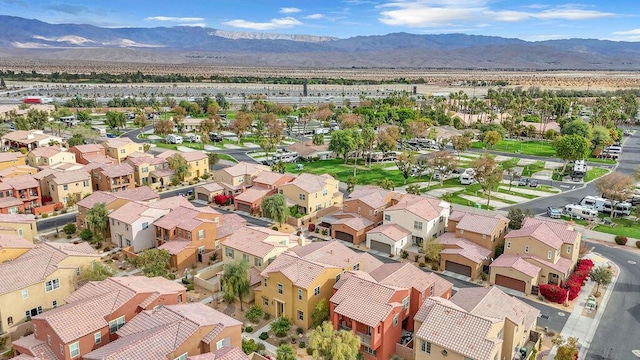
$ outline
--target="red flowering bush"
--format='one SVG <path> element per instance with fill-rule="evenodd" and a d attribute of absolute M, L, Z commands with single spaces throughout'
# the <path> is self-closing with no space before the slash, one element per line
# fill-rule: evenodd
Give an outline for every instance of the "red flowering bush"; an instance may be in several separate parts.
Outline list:
<path fill-rule="evenodd" d="M 559 286 L 551 284 L 544 284 L 539 287 L 540 294 L 546 299 L 553 302 L 560 304 L 564 303 L 567 296 L 567 290 L 566 290 Z"/>
<path fill-rule="evenodd" d="M 628 238 L 624 236 L 618 235 L 616 235 L 614 239 L 617 244 L 620 245 L 626 245 Z"/>
<path fill-rule="evenodd" d="M 580 291 L 583 285 L 587 279 L 591 270 L 594 266 L 593 261 L 589 259 L 583 259 L 579 261 L 575 271 L 570 275 L 565 284 L 568 289 L 569 295 L 569 300 L 573 300 L 578 297 Z"/>
<path fill-rule="evenodd" d="M 586 270 L 588 273 L 594 266 L 594 264 L 592 260 L 590 259 L 581 259 L 580 261 L 579 259 L 577 266 L 578 270 Z"/>
<path fill-rule="evenodd" d="M 314 232 L 316 227 L 317 226 L 313 223 L 309 223 L 308 226 L 308 231 L 310 232 Z"/>
<path fill-rule="evenodd" d="M 220 194 L 219 195 L 215 195 L 213 199 L 215 204 L 220 205 L 228 205 L 230 202 L 232 197 L 228 195 Z"/>

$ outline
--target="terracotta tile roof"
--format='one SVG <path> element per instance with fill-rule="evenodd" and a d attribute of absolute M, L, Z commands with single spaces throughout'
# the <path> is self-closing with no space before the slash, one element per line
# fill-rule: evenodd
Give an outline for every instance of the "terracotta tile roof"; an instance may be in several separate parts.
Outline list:
<path fill-rule="evenodd" d="M 134 170 L 132 166 L 126 163 L 122 163 L 115 165 L 106 165 L 101 167 L 101 173 L 105 176 L 111 178 L 125 176 L 133 174 Z"/>
<path fill-rule="evenodd" d="M 191 245 L 191 241 L 185 240 L 187 239 L 182 240 L 178 239 L 174 239 L 166 242 L 160 246 L 159 245 L 158 249 L 167 251 L 172 255 L 177 255 L 187 248 Z"/>
<path fill-rule="evenodd" d="M 108 215 L 109 218 L 117 220 L 126 224 L 131 224 L 143 217 L 147 218 L 150 223 L 164 214 L 168 213 L 168 210 L 163 212 L 151 212 L 147 211 L 152 208 L 147 204 L 140 202 L 133 202 L 133 201 L 125 204 Z"/>
<path fill-rule="evenodd" d="M 133 165 L 142 165 L 146 164 L 153 165 L 163 164 L 167 163 L 166 159 L 162 158 L 157 158 L 145 153 L 133 153 L 124 161 Z"/>
<path fill-rule="evenodd" d="M 34 178 L 38 179 L 42 178 L 35 176 L 39 173 L 37 168 L 26 165 L 20 165 L 16 166 L 11 166 L 4 169 L 0 170 L 0 177 L 7 177 L 23 175 L 27 174 L 31 174 Z M 59 165 L 61 164 L 56 164 Z M 42 169 L 45 170 L 47 169 Z"/>
<path fill-rule="evenodd" d="M 171 169 L 167 168 L 168 169 L 155 170 L 150 172 L 150 175 L 157 178 L 162 178 L 172 176 L 175 174 L 175 171 Z"/>
<path fill-rule="evenodd" d="M 429 221 L 440 217 L 443 210 L 449 206 L 448 203 L 436 198 L 407 194 L 402 197 L 398 203 L 385 209 L 385 213 L 388 211 L 403 210 L 407 211 L 421 218 Z"/>
<path fill-rule="evenodd" d="M 302 173 L 296 177 L 296 179 L 289 183 L 282 186 L 286 186 L 290 184 L 298 187 L 304 191 L 308 193 L 313 193 L 321 191 L 325 188 L 328 180 L 334 180 L 334 178 L 328 174 L 318 175 L 307 173 Z"/>
<path fill-rule="evenodd" d="M 216 233 L 217 239 L 225 238 L 233 233 L 246 226 L 247 220 L 234 213 L 228 214 L 222 214 L 221 225 L 217 229 Z"/>
<path fill-rule="evenodd" d="M 397 291 L 404 291 L 408 295 L 407 291 L 384 285 L 355 276 L 352 276 L 343 283 L 338 291 L 331 297 L 330 302 L 336 305 L 333 312 L 366 325 L 374 327 L 387 318 L 394 308 L 402 305 L 391 301 L 391 299 Z"/>
<path fill-rule="evenodd" d="M 561 239 L 562 242 L 568 244 L 574 244 L 576 240 L 580 238 L 580 233 L 574 230 L 573 227 L 566 223 L 552 220 L 550 219 L 544 219 L 538 218 L 526 217 L 523 224 L 523 228 L 541 226 L 541 224 L 545 224 L 549 229 L 551 229 L 556 236 Z"/>
<path fill-rule="evenodd" d="M 294 151 L 305 157 L 307 157 L 317 152 L 327 152 L 330 144 L 315 145 L 312 141 L 308 140 L 307 141 L 297 142 L 289 145 L 287 148 L 288 151 Z"/>
<path fill-rule="evenodd" d="M 224 189 L 221 185 L 216 182 L 211 182 L 196 186 L 196 188 L 201 188 L 207 191 L 212 192 L 220 191 Z"/>
<path fill-rule="evenodd" d="M 260 283 L 262 279 L 261 273 L 259 269 L 255 267 L 248 268 L 249 285 L 252 286 Z"/>
<path fill-rule="evenodd" d="M 93 167 L 98 167 L 101 165 L 108 165 L 115 164 L 117 163 L 116 159 L 113 158 L 109 156 L 103 155 L 85 155 L 84 158 L 89 163 L 87 166 L 91 165 Z"/>
<path fill-rule="evenodd" d="M 188 199 L 182 196 L 173 196 L 165 198 L 156 201 L 150 202 L 143 202 L 151 208 L 169 210 L 179 207 L 196 208 Z"/>
<path fill-rule="evenodd" d="M 39 187 L 40 185 L 39 181 L 35 179 L 32 175 L 26 174 L 28 175 L 22 175 L 9 178 L 4 178 L 0 179 L 3 183 L 7 184 L 13 188 L 13 189 L 20 190 Z"/>
<path fill-rule="evenodd" d="M 276 248 L 286 249 L 296 245 L 296 243 L 292 243 L 290 239 L 290 234 L 283 233 L 262 227 L 245 226 L 238 229 L 224 241 L 224 246 L 234 249 L 238 251 L 258 257 L 263 258 Z M 287 241 L 284 245 L 280 242 Z"/>
<path fill-rule="evenodd" d="M 130 139 L 125 137 L 121 137 L 119 138 L 111 138 L 103 142 L 104 146 L 114 148 L 118 148 L 124 146 L 128 144 L 135 143 Z"/>
<path fill-rule="evenodd" d="M 370 260 L 371 255 L 367 256 L 367 253 L 358 253 L 337 241 L 318 242 L 314 242 L 301 247 L 290 249 L 300 257 L 314 262 L 346 269 L 352 268 L 354 264 L 358 263 L 363 257 L 367 259 L 370 264 L 375 265 L 375 268 L 367 268 L 363 266 L 360 270 L 369 272 L 381 265 L 383 262 Z"/>
<path fill-rule="evenodd" d="M 3 279 L 0 283 L 0 295 L 28 287 L 28 286 L 42 282 L 59 268 L 59 264 L 69 256 L 89 256 L 100 257 L 93 249 L 93 254 L 86 253 L 86 243 L 76 245 L 70 244 L 64 248 L 56 243 L 42 243 L 37 245 L 19 257 L 11 261 L 0 264 L 0 273 Z"/>
<path fill-rule="evenodd" d="M 454 233 L 447 232 L 438 237 L 437 241 L 446 247 L 441 252 L 441 254 L 454 254 L 462 256 L 476 263 L 480 263 L 486 259 L 491 255 L 491 250 L 485 248 L 463 238 L 457 238 Z"/>
<path fill-rule="evenodd" d="M 377 268 L 383 264 L 380 260 L 373 256 L 368 253 L 363 253 L 360 258 L 360 260 L 362 264 L 361 268 L 365 271 L 369 271 L 369 272 Z"/>
<path fill-rule="evenodd" d="M 503 219 L 493 216 L 488 216 L 468 213 L 463 215 L 456 227 L 456 229 L 459 229 L 480 234 L 492 235 L 498 230 L 505 227 L 504 226 L 509 223 Z"/>
<path fill-rule="evenodd" d="M 318 221 L 327 223 L 333 225 L 344 225 L 356 231 L 361 231 L 374 224 L 373 222 L 366 218 L 365 218 L 358 214 L 354 213 L 350 213 L 338 212 L 320 218 Z"/>
<path fill-rule="evenodd" d="M 25 157 L 19 152 L 4 152 L 0 153 L 0 162 L 6 162 L 15 161 L 22 157 Z"/>
<path fill-rule="evenodd" d="M 176 154 L 180 155 L 188 162 L 197 161 L 205 159 L 208 157 L 204 152 L 196 150 L 192 151 L 184 152 L 172 150 L 167 150 L 157 155 L 157 158 L 167 159 L 172 156 Z"/>
<path fill-rule="evenodd" d="M 506 254 L 502 254 L 494 261 L 490 265 L 490 267 L 505 268 L 512 268 L 532 278 L 538 277 L 541 268 L 532 264 L 525 260 L 522 256 Z"/>
<path fill-rule="evenodd" d="M 260 188 L 253 187 L 246 190 L 240 194 L 235 196 L 233 200 L 238 201 L 250 203 L 254 203 L 256 201 L 260 200 L 266 196 L 267 196 L 273 191 L 272 189 Z"/>
<path fill-rule="evenodd" d="M 159 194 L 153 190 L 146 186 L 138 187 L 117 192 L 118 193 L 113 193 L 115 197 L 125 199 L 137 201 L 151 201 L 159 198 Z"/>
<path fill-rule="evenodd" d="M 36 246 L 31 242 L 26 240 L 19 235 L 9 234 L 0 234 L 0 249 L 6 249 L 17 248 L 17 249 L 32 248 Z"/>
<path fill-rule="evenodd" d="M 38 147 L 30 151 L 31 154 L 37 157 L 50 157 L 60 153 L 64 151 L 59 147 L 50 146 L 48 147 Z"/>
<path fill-rule="evenodd" d="M 420 319 L 422 324 L 415 334 L 416 337 L 472 359 L 492 359 L 497 347 L 502 345 L 502 340 L 495 338 L 490 338 L 491 329 L 499 320 L 484 317 L 468 313 L 450 301 L 442 298 L 432 297 L 426 299 L 416 315 L 416 319 Z"/>
<path fill-rule="evenodd" d="M 77 204 L 79 207 L 83 207 L 88 209 L 93 208 L 96 204 L 101 203 L 109 204 L 118 198 L 114 195 L 117 193 L 112 193 L 101 191 L 97 191 L 79 201 Z"/>
<path fill-rule="evenodd" d="M 53 351 L 44 341 L 36 339 L 34 335 L 32 334 L 12 342 L 14 346 L 25 349 L 34 357 L 23 354 L 13 358 L 14 359 L 29 359 L 33 360 L 46 359 L 57 359 L 57 355 Z"/>
<path fill-rule="evenodd" d="M 87 171 L 83 170 L 72 170 L 70 171 L 58 172 L 51 175 L 50 181 L 58 185 L 69 184 L 69 183 L 86 181 L 90 181 L 90 175 Z M 91 185 L 89 183 L 89 188 Z"/>
<path fill-rule="evenodd" d="M 324 265 L 300 258 L 291 252 L 286 252 L 275 258 L 275 259 L 261 274 L 262 276 L 267 277 L 272 273 L 279 272 L 291 281 L 296 286 L 303 288 L 307 288 L 328 268 L 340 269 L 339 267 Z"/>
<path fill-rule="evenodd" d="M 82 145 L 78 145 L 71 148 L 71 149 L 75 149 L 80 153 L 96 152 L 100 152 L 104 153 L 104 147 L 97 144 L 84 144 Z"/>
<path fill-rule="evenodd" d="M 399 225 L 391 223 L 387 224 L 384 224 L 380 226 L 374 228 L 368 231 L 367 234 L 381 234 L 392 240 L 396 242 L 401 240 L 412 233 Z"/>
<path fill-rule="evenodd" d="M 253 175 L 257 175 L 257 173 L 264 171 L 268 171 L 270 170 L 268 166 L 257 164 L 245 162 L 239 162 L 239 163 L 229 167 L 224 168 L 219 171 L 227 172 L 230 176 Z"/>
<path fill-rule="evenodd" d="M 296 177 L 289 174 L 285 174 L 269 171 L 261 171 L 253 180 L 253 185 L 260 184 L 273 186 L 281 180 L 281 179 L 286 178 L 286 182 L 292 181 Z"/>
<path fill-rule="evenodd" d="M 453 285 L 448 281 L 433 273 L 424 271 L 410 263 L 403 264 L 399 263 L 383 264 L 369 274 L 380 284 L 392 286 L 398 288 L 404 288 L 408 289 L 412 288 L 422 292 L 434 285 L 434 296 L 441 296 L 450 291 Z"/>
<path fill-rule="evenodd" d="M 568 274 L 569 271 L 574 265 L 572 261 L 568 259 L 563 257 L 559 257 L 558 262 L 554 263 L 545 259 L 543 259 L 533 255 L 522 255 L 522 259 L 528 260 L 536 265 L 536 262 L 558 271 L 563 274 Z"/>
<path fill-rule="evenodd" d="M 472 288 L 461 288 L 451 299 L 451 301 L 470 313 L 477 315 L 495 319 L 503 319 L 507 318 L 516 324 L 521 324 L 524 320 L 525 324 L 525 329 L 529 329 L 540 313 L 539 310 L 512 296 L 508 295 L 496 287 L 476 287 Z"/>
<path fill-rule="evenodd" d="M 19 206 L 23 204 L 23 201 L 14 197 L 3 197 L 5 198 L 0 198 L 0 208 L 5 208 Z"/>
<path fill-rule="evenodd" d="M 180 206 L 173 209 L 167 214 L 154 222 L 154 225 L 166 229 L 172 229 L 176 227 L 189 231 L 206 222 L 213 222 L 213 220 L 198 217 L 203 213 L 217 213 L 216 211 L 210 208 L 196 208 L 192 206 Z"/>
<path fill-rule="evenodd" d="M 215 360 L 248 360 L 249 358 L 240 348 L 236 347 L 223 347 L 215 352 Z"/>
<path fill-rule="evenodd" d="M 4 139 L 21 143 L 26 144 L 37 142 L 47 139 L 56 139 L 63 140 L 58 137 L 50 135 L 43 134 L 42 130 L 16 130 L 5 134 L 2 138 Z M 31 138 L 28 137 L 31 136 Z"/>
<path fill-rule="evenodd" d="M 350 193 L 348 199 L 345 199 L 345 202 L 358 200 L 362 202 L 372 208 L 377 209 L 381 208 L 386 206 L 388 202 L 391 198 L 392 193 L 391 191 L 378 188 L 363 188 L 361 189 L 357 189 Z"/>
<path fill-rule="evenodd" d="M 6 222 L 15 223 L 30 223 L 34 221 L 35 219 L 36 218 L 32 215 L 20 214 L 0 214 L 0 223 Z"/>
<path fill-rule="evenodd" d="M 545 223 L 541 223 L 534 226 L 523 227 L 517 230 L 513 230 L 506 235 L 504 239 L 508 239 L 522 237 L 528 237 L 536 239 L 536 240 L 553 248 L 554 249 L 560 249 L 564 241 Z"/>

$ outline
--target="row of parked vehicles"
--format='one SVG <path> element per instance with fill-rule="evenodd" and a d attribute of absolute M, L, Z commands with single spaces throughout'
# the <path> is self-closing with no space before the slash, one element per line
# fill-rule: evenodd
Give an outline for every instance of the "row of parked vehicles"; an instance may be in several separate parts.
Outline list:
<path fill-rule="evenodd" d="M 184 137 L 180 135 L 176 134 L 170 134 L 166 137 L 165 141 L 170 144 L 180 144 L 185 141 L 192 142 L 202 142 L 202 137 L 197 134 L 186 134 Z M 209 141 L 214 142 L 219 142 L 223 141 L 223 137 L 219 134 L 213 132 L 208 134 L 209 137 Z"/>
<path fill-rule="evenodd" d="M 566 205 L 562 211 L 560 209 L 551 207 L 547 209 L 547 215 L 552 218 L 560 218 L 561 215 L 565 215 L 581 219 L 593 220 L 598 217 L 599 213 L 610 215 L 617 217 L 624 216 L 629 216 L 631 212 L 632 204 L 626 201 L 613 203 L 608 199 L 596 196 L 585 196 L 579 203 Z"/>

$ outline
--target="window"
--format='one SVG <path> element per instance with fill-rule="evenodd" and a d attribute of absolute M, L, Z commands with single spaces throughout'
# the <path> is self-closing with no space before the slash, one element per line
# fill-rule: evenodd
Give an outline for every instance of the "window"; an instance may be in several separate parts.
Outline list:
<path fill-rule="evenodd" d="M 203 229 L 198 231 L 198 239 L 201 240 L 205 238 L 205 230 Z"/>
<path fill-rule="evenodd" d="M 503 330 L 501 329 L 498 334 L 497 338 L 500 339 L 504 338 L 503 337 Z"/>
<path fill-rule="evenodd" d="M 320 286 L 317 286 L 314 290 L 314 296 L 318 296 L 320 293 Z"/>
<path fill-rule="evenodd" d="M 304 315 L 303 311 L 299 310 L 297 310 L 297 316 L 298 320 L 303 321 L 304 319 Z"/>
<path fill-rule="evenodd" d="M 323 196 L 327 196 L 328 192 L 325 188 L 322 193 Z"/>
<path fill-rule="evenodd" d="M 267 278 L 264 278 L 263 282 L 263 286 L 266 287 L 267 287 L 267 283 L 268 284 Z"/>
<path fill-rule="evenodd" d="M 527 253 L 529 252 L 529 246 L 527 245 L 525 245 L 524 252 Z"/>
<path fill-rule="evenodd" d="M 188 353 L 185 353 L 175 358 L 174 360 L 187 360 Z"/>
<path fill-rule="evenodd" d="M 7 318 L 7 323 L 8 325 L 12 325 L 13 323 L 13 319 L 11 316 Z M 37 336 L 37 329 L 35 325 L 34 326 L 34 332 Z"/>
<path fill-rule="evenodd" d="M 202 246 L 198 247 L 198 254 L 202 255 L 203 254 L 204 254 L 206 250 L 205 246 Z"/>
<path fill-rule="evenodd" d="M 178 294 L 177 303 L 181 303 L 183 302 L 182 295 L 183 294 Z"/>
<path fill-rule="evenodd" d="M 80 355 L 79 342 L 76 342 L 69 345 L 69 347 L 70 357 L 72 358 L 76 357 Z"/>
<path fill-rule="evenodd" d="M 21 228 L 18 229 L 18 234 L 19 236 L 23 236 L 23 229 Z"/>
<path fill-rule="evenodd" d="M 376 216 L 377 218 L 378 214 L 378 210 L 376 210 L 378 209 L 374 210 L 374 216 Z"/>
<path fill-rule="evenodd" d="M 486 239 L 486 234 L 482 234 L 482 238 L 483 240 Z"/>
<path fill-rule="evenodd" d="M 372 349 L 368 346 L 364 345 L 363 347 L 363 351 L 367 353 L 375 356 L 376 355 L 376 351 Z"/>
<path fill-rule="evenodd" d="M 571 253 L 572 249 L 571 245 L 568 245 L 567 248 L 566 252 L 569 254 Z"/>
<path fill-rule="evenodd" d="M 298 300 L 302 300 L 303 297 L 303 293 L 302 289 L 298 289 Z"/>
<path fill-rule="evenodd" d="M 430 296 L 433 296 L 434 294 L 434 287 L 432 284 L 429 289 Z"/>
<path fill-rule="evenodd" d="M 243 254 L 243 261 L 249 262 L 249 256 L 247 254 Z"/>
<path fill-rule="evenodd" d="M 148 171 L 148 167 L 143 167 L 141 171 L 143 172 L 141 173 L 147 173 Z"/>
<path fill-rule="evenodd" d="M 131 246 L 131 240 L 127 239 L 125 241 L 125 245 L 127 246 Z"/>
<path fill-rule="evenodd" d="M 422 230 L 422 224 L 423 226 L 422 222 L 418 221 L 414 221 L 414 229 L 421 230 Z"/>
<path fill-rule="evenodd" d="M 68 185 L 66 184 L 64 185 L 63 186 L 63 190 L 67 191 L 68 189 Z"/>
<path fill-rule="evenodd" d="M 358 263 L 353 265 L 353 269 L 354 271 L 358 271 L 359 270 L 359 266 L 360 264 Z"/>
<path fill-rule="evenodd" d="M 399 314 L 395 314 L 393 320 L 393 325 L 394 327 L 398 325 L 399 318 Z"/>
<path fill-rule="evenodd" d="M 427 342 L 423 340 L 421 343 L 421 351 L 427 353 L 431 354 L 431 343 Z"/>
<path fill-rule="evenodd" d="M 59 279 L 55 279 L 45 282 L 45 288 L 46 292 L 49 292 L 57 289 L 61 286 L 60 285 Z"/>
<path fill-rule="evenodd" d="M 76 268 L 75 274 L 77 275 L 75 276 L 80 276 L 80 268 Z"/>
<path fill-rule="evenodd" d="M 509 249 L 511 248 L 511 243 L 512 242 L 508 241 L 506 243 L 506 248 Z"/>
<path fill-rule="evenodd" d="M 262 259 L 256 257 L 255 259 L 254 257 L 254 265 L 260 267 L 258 266 L 262 266 Z"/>
<path fill-rule="evenodd" d="M 216 350 L 217 350 L 221 349 L 224 345 L 224 339 L 219 341 L 216 344 Z"/>
<path fill-rule="evenodd" d="M 94 332 L 94 343 L 96 344 L 100 344 L 101 342 L 101 334 L 100 332 L 96 332 L 95 334 Z"/>
<path fill-rule="evenodd" d="M 226 253 L 227 257 L 234 258 L 234 250 L 230 248 L 227 247 L 226 249 Z"/>
<path fill-rule="evenodd" d="M 51 337 L 48 333 L 47 335 L 47 344 L 50 345 L 51 345 Z"/>
<path fill-rule="evenodd" d="M 28 289 L 22 289 L 22 299 L 27 299 L 28 297 Z"/>
<path fill-rule="evenodd" d="M 304 200 L 306 199 L 306 195 L 304 194 L 299 194 L 299 198 L 300 200 Z"/>
<path fill-rule="evenodd" d="M 216 240 L 214 244 L 215 244 L 215 248 L 216 250 L 220 249 L 220 241 L 218 240 Z"/>
<path fill-rule="evenodd" d="M 268 298 L 263 298 L 263 304 L 264 306 L 268 306 L 269 305 L 269 301 Z"/>
<path fill-rule="evenodd" d="M 402 300 L 402 309 L 405 310 L 409 307 L 409 303 L 410 299 L 408 296 L 406 297 Z"/>
<path fill-rule="evenodd" d="M 283 285 L 279 283 L 277 285 L 277 290 L 278 294 L 283 294 Z"/>
<path fill-rule="evenodd" d="M 54 308 L 54 309 L 58 307 L 57 300 L 54 300 L 52 303 L 52 308 Z"/>
<path fill-rule="evenodd" d="M 149 224 L 148 222 L 144 222 L 143 224 L 142 222 L 142 229 L 144 230 L 149 228 Z"/>
<path fill-rule="evenodd" d="M 464 229 L 460 229 L 460 234 L 464 234 Z"/>
<path fill-rule="evenodd" d="M 547 255 L 548 259 L 552 259 L 553 252 L 550 250 L 549 250 Z"/>
<path fill-rule="evenodd" d="M 360 214 L 361 212 L 361 207 L 357 207 L 357 213 Z"/>
<path fill-rule="evenodd" d="M 62 344 L 59 345 L 59 350 L 62 355 L 64 355 L 65 354 L 64 349 L 64 345 Z"/>
<path fill-rule="evenodd" d="M 109 328 L 110 334 L 112 334 L 118 331 L 125 323 L 125 316 L 122 316 L 118 318 L 110 321 L 109 324 Z"/>
<path fill-rule="evenodd" d="M 387 221 L 391 221 L 391 216 L 387 214 L 384 215 L 384 220 Z"/>
<path fill-rule="evenodd" d="M 336 278 L 336 282 L 340 280 L 341 274 L 337 274 L 335 280 Z"/>
<path fill-rule="evenodd" d="M 124 149 L 120 149 L 120 153 L 123 154 L 125 154 L 126 150 Z"/>
<path fill-rule="evenodd" d="M 444 219 L 443 215 L 442 217 L 441 215 L 439 218 L 439 223 L 442 223 Z"/>

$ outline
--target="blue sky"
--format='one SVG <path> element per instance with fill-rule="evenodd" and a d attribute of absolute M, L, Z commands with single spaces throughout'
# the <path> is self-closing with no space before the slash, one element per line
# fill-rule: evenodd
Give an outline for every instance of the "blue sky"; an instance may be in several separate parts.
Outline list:
<path fill-rule="evenodd" d="M 39 0 L 0 0 L 0 14 L 33 18 L 52 23 L 86 23 L 100 26 L 117 27 L 127 26 L 142 27 L 188 25 L 239 31 L 254 31 L 346 37 L 361 35 L 378 35 L 401 31 L 420 34 L 435 33 L 461 33 L 521 38 L 527 40 L 543 40 L 575 37 L 633 41 L 640 41 L 640 0 L 607 1 L 603 0 L 533 0 L 529 2 L 525 0 L 309 0 L 305 1 L 275 0 L 254 1 L 246 0 L 185 0 L 181 1 L 151 0 L 65 0 L 61 1 Z"/>

